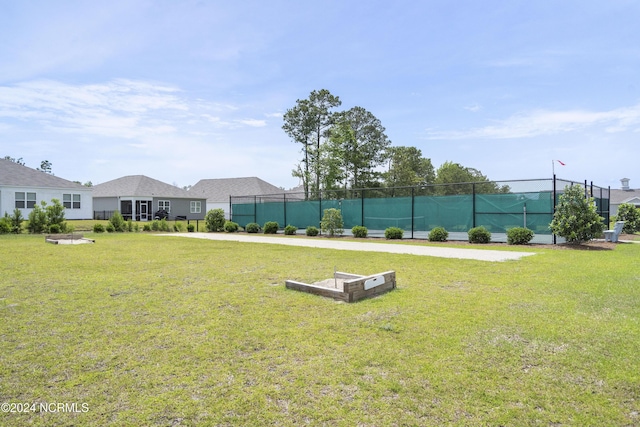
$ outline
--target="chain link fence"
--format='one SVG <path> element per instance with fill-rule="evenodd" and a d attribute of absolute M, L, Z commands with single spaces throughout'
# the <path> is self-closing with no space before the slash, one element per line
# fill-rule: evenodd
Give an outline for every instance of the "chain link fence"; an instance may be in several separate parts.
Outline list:
<path fill-rule="evenodd" d="M 291 193 L 235 197 L 230 196 L 230 208 L 233 221 L 244 227 L 247 223 L 263 224 L 268 221 L 276 221 L 280 226 L 293 225 L 301 229 L 311 226 L 319 227 L 325 209 L 334 208 L 341 210 L 346 232 L 356 225 L 366 226 L 371 236 L 384 236 L 384 230 L 390 227 L 398 227 L 404 230 L 406 238 L 426 238 L 430 230 L 436 227 L 444 227 L 454 238 L 466 239 L 468 230 L 477 226 L 484 226 L 495 236 L 494 241 L 500 241 L 508 229 L 514 227 L 525 227 L 534 231 L 540 242 L 551 243 L 551 232 L 549 228 L 559 196 L 567 185 L 584 185 L 586 195 L 595 198 L 598 213 L 609 223 L 609 189 L 590 184 L 560 179 L 540 179 L 449 184 L 443 185 L 427 185 L 411 187 L 353 189 L 321 192 L 318 198 L 306 201 L 304 193 Z"/>

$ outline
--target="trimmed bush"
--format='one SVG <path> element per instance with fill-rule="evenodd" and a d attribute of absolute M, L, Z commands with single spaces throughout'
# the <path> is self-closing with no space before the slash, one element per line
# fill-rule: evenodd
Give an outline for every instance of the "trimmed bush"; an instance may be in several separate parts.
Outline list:
<path fill-rule="evenodd" d="M 287 235 L 295 235 L 297 231 L 297 227 L 296 227 L 292 225 L 287 225 L 284 230 L 284 234 Z"/>
<path fill-rule="evenodd" d="M 529 243 L 532 239 L 535 233 L 531 230 L 523 227 L 515 227 L 507 230 L 507 243 L 510 245 L 525 245 Z"/>
<path fill-rule="evenodd" d="M 263 228 L 264 232 L 264 234 L 276 234 L 279 228 L 279 224 L 274 221 L 270 221 L 265 223 Z"/>
<path fill-rule="evenodd" d="M 553 233 L 566 239 L 569 244 L 580 244 L 591 240 L 601 235 L 605 228 L 602 217 L 597 212 L 594 198 L 585 196 L 585 192 L 584 187 L 577 185 L 565 187 L 564 194 L 560 195 L 558 204 L 551 223 L 549 227 Z"/>
<path fill-rule="evenodd" d="M 93 232 L 96 233 L 104 233 L 105 231 L 105 227 L 102 225 L 104 224 L 96 223 L 93 227 Z"/>
<path fill-rule="evenodd" d="M 57 234 L 61 233 L 61 228 L 59 224 L 53 224 L 49 226 L 49 233 L 53 234 Z"/>
<path fill-rule="evenodd" d="M 443 242 L 447 241 L 448 237 L 448 233 L 445 228 L 441 227 L 434 227 L 430 232 L 428 236 L 428 240 L 430 241 L 437 242 Z"/>
<path fill-rule="evenodd" d="M 176 232 L 182 232 L 184 229 L 184 224 L 180 222 L 176 222 L 175 224 L 174 222 L 173 230 Z"/>
<path fill-rule="evenodd" d="M 491 242 L 491 234 L 484 226 L 481 226 L 470 229 L 468 232 L 469 243 L 476 243 L 483 244 Z"/>
<path fill-rule="evenodd" d="M 158 220 L 153 220 L 151 224 L 151 230 L 154 231 L 159 231 L 160 229 L 160 225 Z"/>
<path fill-rule="evenodd" d="M 234 233 L 232 232 L 237 232 L 239 227 L 237 223 L 230 221 L 225 221 L 224 228 L 225 232 Z"/>
<path fill-rule="evenodd" d="M 248 233 L 258 233 L 261 229 L 260 225 L 256 223 L 247 223 L 245 227 L 245 231 Z"/>
<path fill-rule="evenodd" d="M 368 229 L 364 226 L 354 226 L 351 231 L 352 231 L 353 236 L 357 238 L 366 238 L 368 234 Z"/>
<path fill-rule="evenodd" d="M 308 226 L 305 231 L 306 235 L 311 237 L 316 236 L 319 234 L 319 231 L 317 227 L 313 226 Z"/>
<path fill-rule="evenodd" d="M 213 209 L 208 211 L 205 217 L 206 229 L 210 232 L 216 232 L 223 231 L 225 223 L 224 210 L 222 209 Z"/>
<path fill-rule="evenodd" d="M 190 232 L 194 232 L 195 228 L 196 227 L 192 224 L 188 224 L 187 227 L 187 231 Z"/>
<path fill-rule="evenodd" d="M 332 208 L 324 210 L 324 214 L 322 220 L 320 224 L 323 232 L 327 232 L 331 238 L 337 234 L 339 235 L 344 232 L 343 218 L 339 209 Z"/>
<path fill-rule="evenodd" d="M 124 219 L 118 210 L 114 211 L 114 212 L 109 220 L 109 222 L 113 227 L 115 232 L 124 232 L 126 229 L 126 223 Z"/>
<path fill-rule="evenodd" d="M 398 227 L 390 227 L 385 230 L 385 238 L 388 239 L 402 239 L 404 232 L 404 230 Z"/>
<path fill-rule="evenodd" d="M 116 231 L 115 228 L 112 223 L 108 223 L 105 229 L 108 233 L 112 233 Z"/>
<path fill-rule="evenodd" d="M 640 230 L 640 208 L 636 208 L 633 204 L 628 203 L 624 203 L 619 205 L 618 209 L 618 213 L 616 219 L 618 221 L 625 221 L 623 228 L 622 233 L 632 234 Z"/>
<path fill-rule="evenodd" d="M 152 231 L 152 224 L 146 223 L 143 226 L 143 231 Z"/>

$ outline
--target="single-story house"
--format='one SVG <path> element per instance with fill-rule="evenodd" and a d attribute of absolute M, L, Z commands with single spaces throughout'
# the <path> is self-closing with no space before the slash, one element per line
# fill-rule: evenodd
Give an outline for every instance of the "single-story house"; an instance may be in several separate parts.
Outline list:
<path fill-rule="evenodd" d="M 628 203 L 633 205 L 638 208 L 640 208 L 640 189 L 630 189 L 629 184 L 630 179 L 624 177 L 621 181 L 621 189 L 611 189 L 610 198 L 610 215 L 612 216 L 617 215 L 619 205 L 621 204 Z"/>
<path fill-rule="evenodd" d="M 203 219 L 206 213 L 206 197 L 195 197 L 186 190 L 142 175 L 132 175 L 123 177 L 93 186 L 93 206 L 95 219 L 108 219 L 117 209 L 126 220 L 131 219 L 135 221 L 148 221 L 154 219 L 156 212 L 163 210 L 168 213 L 168 219 Z"/>
<path fill-rule="evenodd" d="M 20 210 L 26 220 L 35 205 L 39 205 L 43 201 L 50 205 L 52 199 L 58 199 L 65 208 L 64 214 L 66 219 L 92 219 L 93 210 L 92 189 L 77 183 L 4 159 L 0 159 L 0 215 L 7 213 L 12 214 L 16 208 Z"/>
<path fill-rule="evenodd" d="M 206 210 L 217 209 L 223 209 L 225 213 L 225 218 L 230 219 L 230 196 L 238 197 L 243 196 L 270 195 L 281 195 L 285 193 L 283 189 L 275 186 L 257 177 L 243 177 L 239 178 L 207 179 L 201 180 L 188 190 L 189 194 L 200 197 L 206 198 Z"/>

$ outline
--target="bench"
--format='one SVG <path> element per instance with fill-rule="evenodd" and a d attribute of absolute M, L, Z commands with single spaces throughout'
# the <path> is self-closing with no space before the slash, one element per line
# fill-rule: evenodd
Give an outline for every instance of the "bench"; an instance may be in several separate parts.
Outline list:
<path fill-rule="evenodd" d="M 616 221 L 615 225 L 613 230 L 608 230 L 604 231 L 604 233 L 605 241 L 612 242 L 618 242 L 618 236 L 621 234 L 625 221 Z"/>

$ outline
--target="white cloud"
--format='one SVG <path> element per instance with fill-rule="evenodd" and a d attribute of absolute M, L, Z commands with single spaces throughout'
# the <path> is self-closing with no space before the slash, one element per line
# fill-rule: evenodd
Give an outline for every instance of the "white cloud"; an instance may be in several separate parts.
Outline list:
<path fill-rule="evenodd" d="M 441 139 L 452 140 L 475 139 L 506 139 L 527 138 L 545 135 L 551 135 L 584 130 L 591 128 L 598 127 L 604 132 L 614 133 L 627 131 L 636 132 L 640 131 L 640 104 L 634 106 L 599 112 L 579 110 L 559 111 L 538 110 L 526 113 L 518 114 L 497 122 L 496 124 L 467 130 L 453 131 L 436 131 L 432 129 L 427 130 L 426 139 Z"/>
<path fill-rule="evenodd" d="M 473 112 L 477 112 L 481 110 L 483 108 L 477 103 L 475 103 L 464 107 L 464 109 Z"/>
<path fill-rule="evenodd" d="M 255 127 L 262 127 L 266 126 L 266 122 L 264 120 L 250 119 L 246 119 L 242 120 L 238 120 L 237 122 L 248 126 Z"/>
<path fill-rule="evenodd" d="M 178 132 L 193 134 L 206 134 L 215 129 L 225 128 L 229 129 L 266 127 L 266 120 L 239 118 L 233 117 L 241 112 L 238 107 L 222 102 L 209 102 L 189 99 L 176 87 L 148 82 L 120 79 L 101 84 L 73 85 L 47 80 L 41 80 L 0 87 L 0 126 L 9 126 L 1 121 L 20 120 L 32 128 L 39 128 L 51 132 L 74 133 L 104 137 L 146 140 L 157 135 Z"/>

